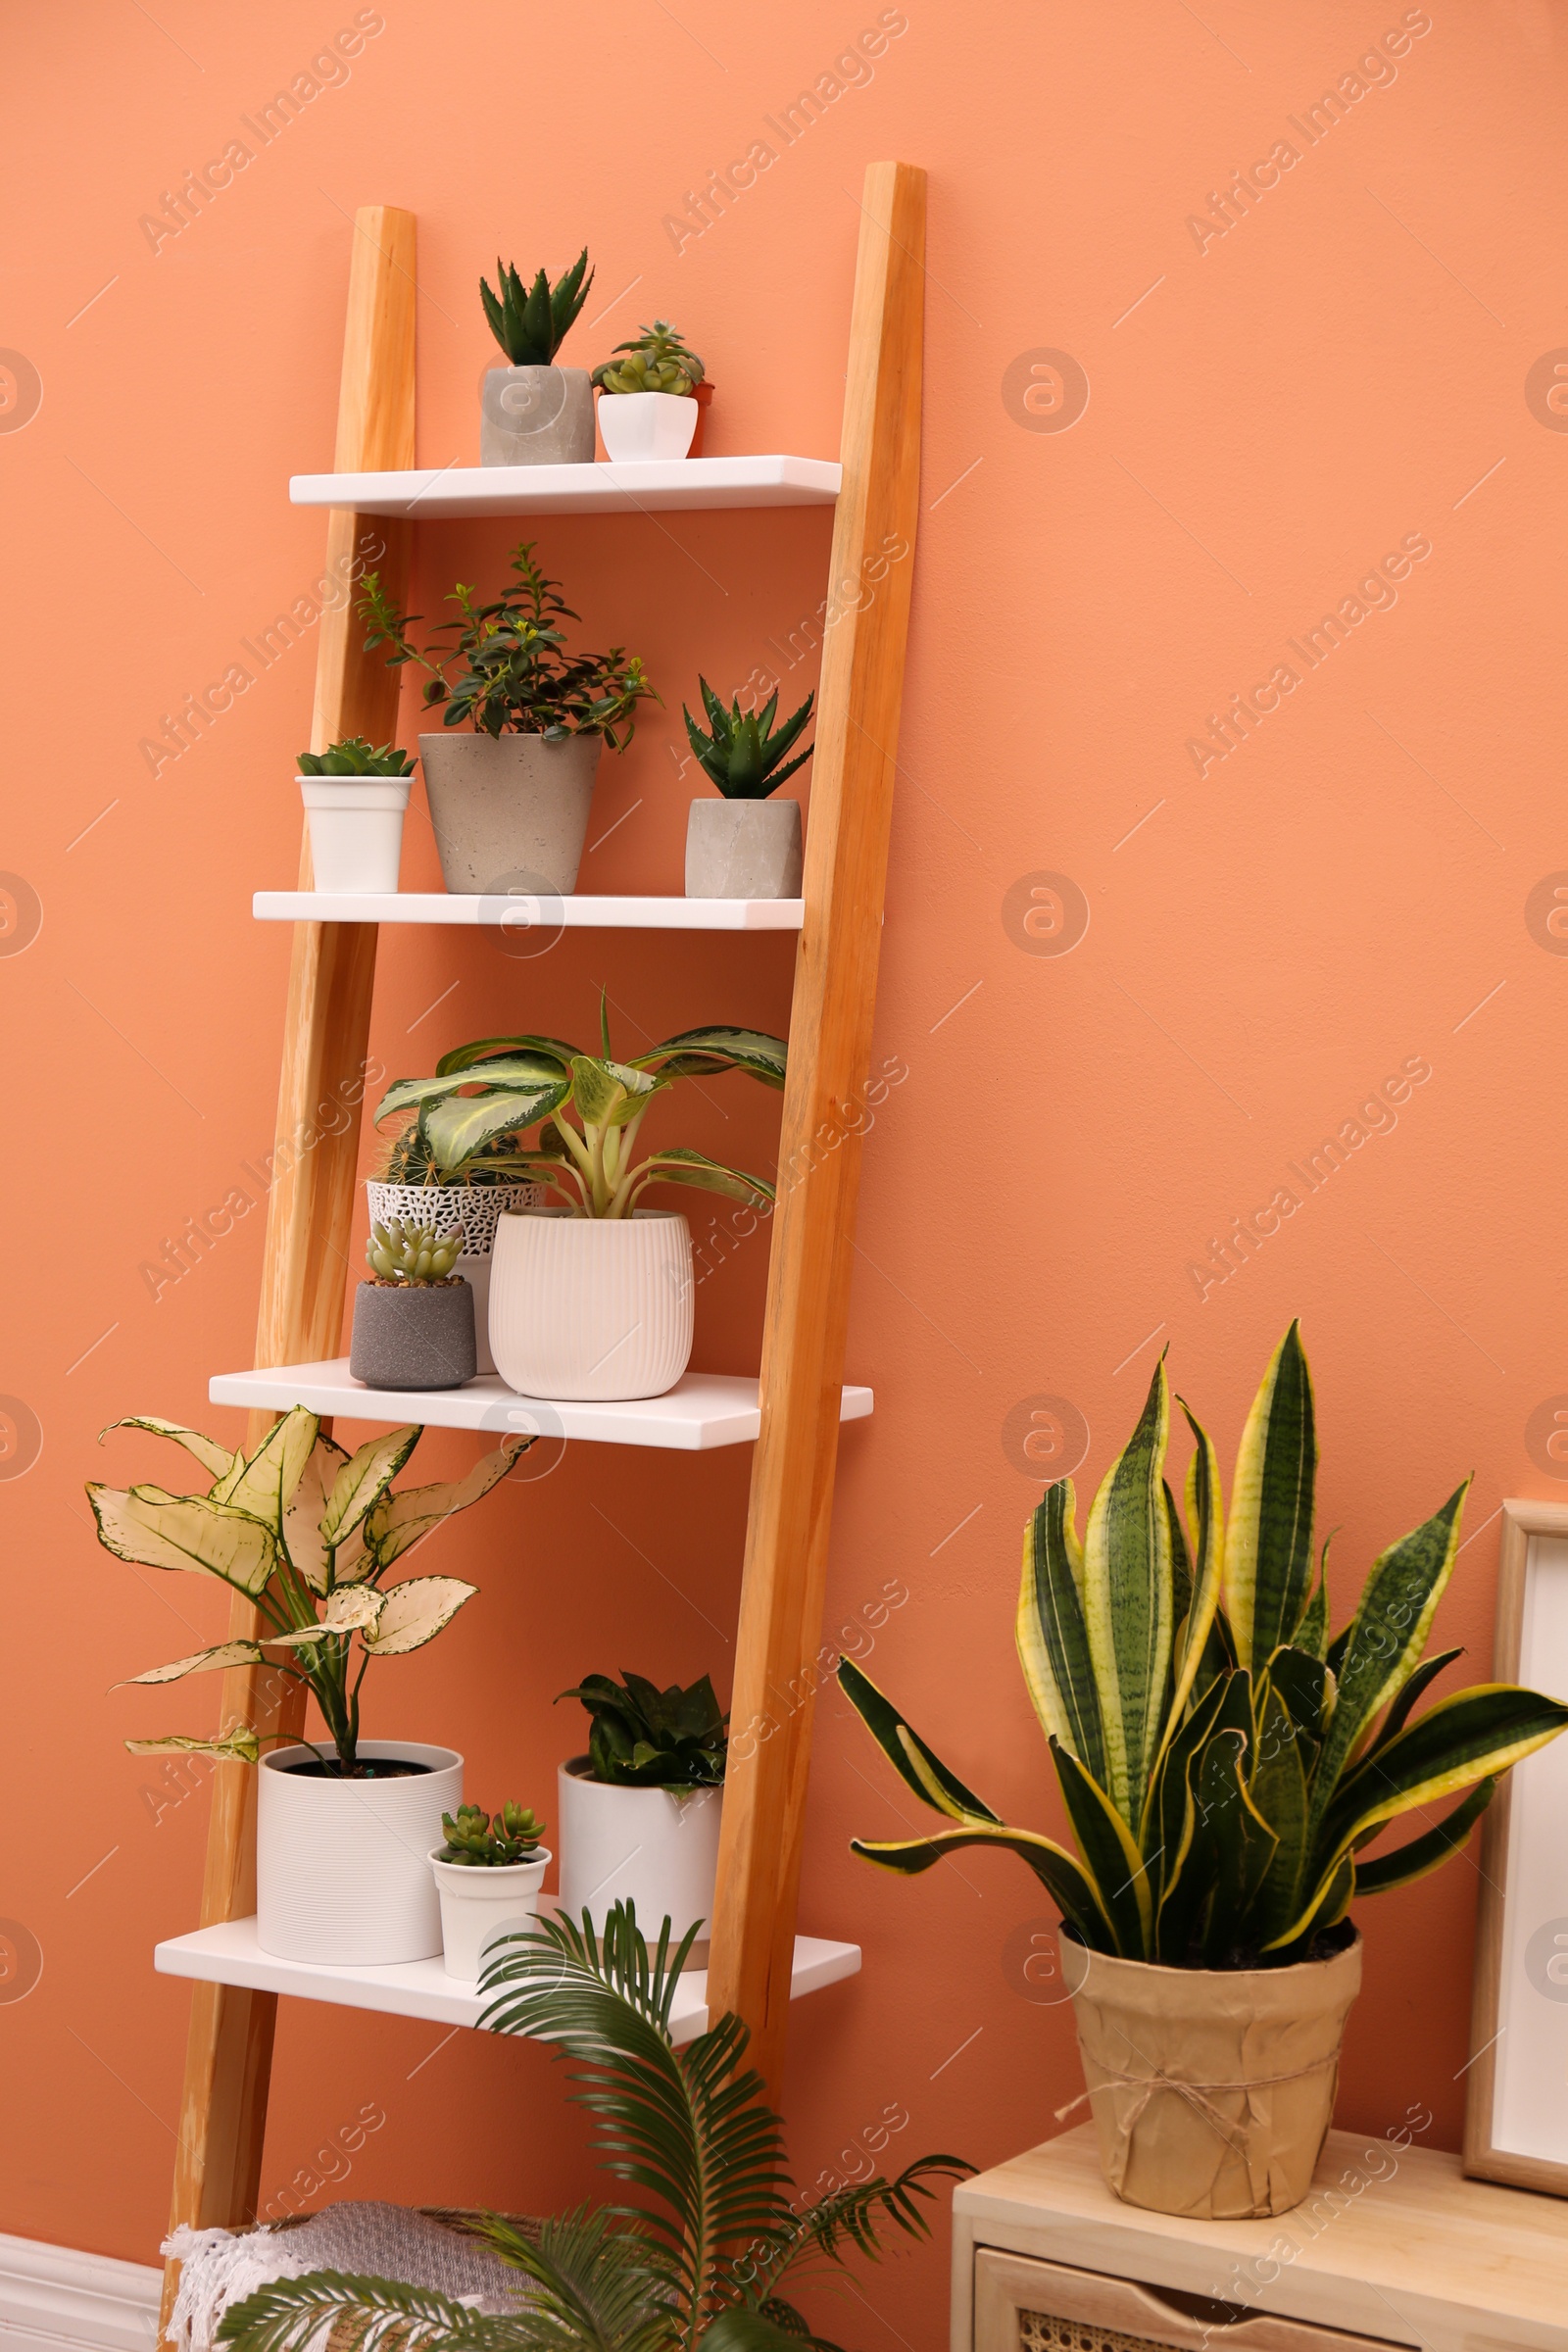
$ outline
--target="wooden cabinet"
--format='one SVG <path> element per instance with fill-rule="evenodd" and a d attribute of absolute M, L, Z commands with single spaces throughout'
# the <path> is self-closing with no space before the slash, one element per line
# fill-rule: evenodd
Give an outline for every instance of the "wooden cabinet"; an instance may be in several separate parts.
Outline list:
<path fill-rule="evenodd" d="M 1150 2213 L 1119 2203 L 1101 2179 L 1092 2127 L 1084 2127 L 959 2185 L 954 2197 L 953 2352 L 1568 2352 L 1568 2203 L 1462 2178 L 1458 2157 L 1383 2137 L 1331 2132 L 1308 2198 L 1293 2212 L 1268 2221 L 1214 2223 Z"/>

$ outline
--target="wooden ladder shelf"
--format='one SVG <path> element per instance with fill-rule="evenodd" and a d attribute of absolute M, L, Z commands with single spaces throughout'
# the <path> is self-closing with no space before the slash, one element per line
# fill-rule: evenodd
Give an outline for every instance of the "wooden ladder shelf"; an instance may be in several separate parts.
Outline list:
<path fill-rule="evenodd" d="M 859 1164 L 858 1101 L 868 1070 L 918 499 L 925 174 L 904 164 L 873 164 L 865 173 L 829 589 L 878 576 L 874 594 L 832 602 L 825 633 L 764 1333 L 731 1722 L 757 1731 L 730 1752 L 709 1983 L 710 2011 L 737 2010 L 753 2031 L 753 2054 L 777 2099 L 788 2013 L 813 1707 L 808 1664 L 819 1642 L 840 1415 Z M 367 1056 L 378 929 L 370 921 L 299 921 L 294 926 L 277 1123 L 280 1146 L 310 1130 L 318 1103 L 356 1100 L 347 1128 L 328 1127 L 310 1151 L 283 1150 L 270 1200 L 256 1353 L 258 1367 L 317 1363 L 339 1347 L 360 1139 L 357 1090 Z M 170 2226 L 243 2227 L 257 2214 L 277 1993 L 204 1981 L 193 1995 Z M 415 466 L 415 217 L 389 207 L 365 207 L 356 217 L 335 454 L 337 473 L 398 472 Z M 348 599 L 320 620 L 312 748 L 350 734 L 395 739 L 400 674 L 365 652 Z M 242 1764 L 217 1766 L 201 1910 L 204 1930 L 255 1911 L 254 1773 Z M 379 569 L 395 601 L 405 597 L 412 524 L 333 508 L 327 559 L 345 572 L 372 527 Z M 265 1670 L 242 1669 L 224 1677 L 222 1720 L 292 1732 L 302 1725 Z M 231 1632 L 259 1632 L 252 1605 L 236 1600 Z M 878 553 L 902 541 L 908 555 L 876 570 Z M 170 2263 L 165 2287 L 166 2329 L 179 2266 Z M 252 1414 L 253 1446 L 274 1416 Z M 307 837 L 299 889 L 312 888 Z"/>

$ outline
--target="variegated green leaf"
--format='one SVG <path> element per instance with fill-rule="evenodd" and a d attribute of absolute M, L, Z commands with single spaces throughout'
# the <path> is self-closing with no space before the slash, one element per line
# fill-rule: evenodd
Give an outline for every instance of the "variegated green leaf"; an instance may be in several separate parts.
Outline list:
<path fill-rule="evenodd" d="M 571 1062 L 573 1103 L 584 1122 L 601 1128 L 623 1126 L 645 1109 L 650 1100 L 668 1083 L 633 1067 L 580 1054 Z"/>
<path fill-rule="evenodd" d="M 423 1646 L 441 1631 L 478 1588 L 454 1578 L 428 1577 L 409 1580 L 378 1596 L 380 1604 L 374 1624 L 361 1634 L 366 1650 L 379 1658 L 406 1654 Z"/>
<path fill-rule="evenodd" d="M 1331 1865 L 1315 1886 L 1307 1902 L 1286 1929 L 1262 1949 L 1288 1962 L 1306 1955 L 1315 1936 L 1339 1924 L 1345 1918 L 1356 1888 L 1356 1871 L 1353 1857 L 1347 1852 Z"/>
<path fill-rule="evenodd" d="M 565 1099 L 567 1088 L 564 1085 L 453 1097 L 428 1106 L 420 1115 L 420 1127 L 434 1164 L 444 1174 L 454 1171 L 498 1138 L 530 1126 L 559 1106 Z"/>
<path fill-rule="evenodd" d="M 658 1182 L 710 1191 L 758 1208 L 775 1200 L 774 1187 L 767 1181 L 725 1166 L 690 1148 L 671 1147 L 654 1152 L 638 1163 L 634 1199 L 649 1185 Z"/>
<path fill-rule="evenodd" d="M 497 1449 L 482 1457 L 462 1480 L 383 1494 L 364 1521 L 364 1536 L 377 1573 L 384 1572 L 447 1519 L 478 1501 L 505 1478 L 517 1459 L 537 1442 L 530 1436 L 509 1437 Z"/>
<path fill-rule="evenodd" d="M 319 1434 L 283 1513 L 282 1541 L 291 1565 L 315 1593 L 325 1592 L 330 1555 L 319 1529 L 331 1488 L 348 1457 L 341 1446 L 323 1434 Z"/>
<path fill-rule="evenodd" d="M 1259 1668 L 1276 1646 L 1289 1641 L 1300 1618 L 1311 1586 L 1317 1454 L 1312 1387 L 1297 1322 L 1293 1322 L 1274 1354 L 1249 1415 L 1238 1458 L 1224 1554 L 1224 1602 L 1242 1665 Z"/>
<path fill-rule="evenodd" d="M 1433 1872 L 1464 1844 L 1474 1825 L 1496 1791 L 1497 1780 L 1489 1778 L 1478 1783 L 1437 1826 L 1402 1845 L 1368 1859 L 1356 1857 L 1356 1894 L 1385 1891 L 1409 1885 Z"/>
<path fill-rule="evenodd" d="M 316 1445 L 319 1418 L 302 1406 L 294 1406 L 276 1422 L 249 1460 L 236 1460 L 234 1467 L 212 1488 L 211 1500 L 227 1504 L 265 1522 L 275 1538 L 280 1536 L 284 1511 Z"/>
<path fill-rule="evenodd" d="M 1265 1942 L 1288 1926 L 1298 1910 L 1308 1859 L 1309 1800 L 1307 1761 L 1316 1755 L 1316 1742 L 1306 1742 L 1279 1690 L 1268 1680 L 1261 1693 L 1256 1756 L 1250 1782 L 1250 1799 L 1278 1841 L 1260 1889 L 1250 1933 L 1254 1941 Z"/>
<path fill-rule="evenodd" d="M 961 1827 L 914 1839 L 888 1841 L 851 1840 L 851 1852 L 900 1876 L 917 1876 L 948 1855 L 972 1847 L 988 1847 L 1012 1852 L 1022 1859 L 1046 1886 L 1055 1904 L 1091 1947 L 1114 1955 L 1117 1946 L 1090 1882 L 1076 1859 L 1048 1838 L 974 1817 Z"/>
<path fill-rule="evenodd" d="M 330 1550 L 343 1544 L 386 1494 L 391 1482 L 411 1456 L 422 1433 L 418 1426 L 409 1425 L 384 1432 L 362 1446 L 341 1466 L 330 1490 L 320 1523 L 321 1540 Z"/>
<path fill-rule="evenodd" d="M 497 1055 L 475 1067 L 466 1063 L 454 1073 L 441 1066 L 435 1076 L 396 1081 L 376 1107 L 374 1123 L 452 1098 L 463 1088 L 480 1082 L 492 1089 L 530 1095 L 543 1090 L 557 1090 L 558 1100 L 564 1100 L 566 1089 L 563 1064 L 555 1056 L 531 1052 Z"/>
<path fill-rule="evenodd" d="M 1053 1484 L 1025 1526 L 1022 1573 L 1015 1635 L 1020 1661 L 1035 1711 L 1048 1737 L 1055 1737 L 1102 1786 L 1105 1778 L 1104 1746 L 1099 1700 L 1079 1592 L 1083 1558 L 1076 1526 L 1076 1496 L 1071 1479 Z"/>
<path fill-rule="evenodd" d="M 634 1066 L 645 1069 L 657 1066 L 666 1078 L 718 1074 L 731 1069 L 742 1071 L 772 1087 L 782 1090 L 787 1062 L 787 1043 L 773 1035 L 738 1027 L 713 1025 L 683 1033 L 656 1047 L 646 1054 L 632 1058 Z"/>
<path fill-rule="evenodd" d="M 583 1049 L 546 1036 L 522 1035 L 474 1041 L 447 1053 L 437 1062 L 437 1075 L 444 1078 L 460 1073 L 470 1073 L 473 1079 L 487 1080 L 494 1065 L 518 1057 L 538 1057 L 546 1066 L 546 1070 L 564 1076 L 574 1056 Z"/>
<path fill-rule="evenodd" d="M 145 1740 L 125 1740 L 124 1746 L 131 1754 L 150 1755 L 168 1753 L 204 1753 L 223 1761 L 241 1761 L 254 1764 L 260 1761 L 261 1743 L 259 1736 L 249 1727 L 239 1726 L 210 1740 L 195 1737 L 175 1736 Z"/>
<path fill-rule="evenodd" d="M 1223 1502 L 1217 1459 L 1212 1443 L 1184 1400 L 1179 1400 L 1196 1444 L 1186 1480 L 1186 1503 L 1193 1540 L 1192 1592 L 1176 1662 L 1176 1679 L 1169 1711 L 1169 1735 L 1174 1732 L 1193 1693 L 1207 1648 L 1220 1598 L 1225 1540 Z"/>
<path fill-rule="evenodd" d="M 1148 1950 L 1154 1906 L 1148 1869 L 1122 1817 L 1106 1793 L 1059 1742 L 1053 1740 L 1052 1752 L 1070 1824 L 1082 1857 L 1085 1872 L 1094 1886 L 1102 1910 L 1109 1923 L 1118 1954 L 1137 1959 Z"/>
<path fill-rule="evenodd" d="M 1173 1636 L 1169 1534 L 1163 1505 L 1162 1475 L 1168 1433 L 1168 1393 L 1162 1357 L 1156 1366 L 1138 1429 L 1103 1480 L 1090 1513 L 1084 1546 L 1084 1611 L 1089 1648 L 1100 1693 L 1108 1794 L 1128 1822 L 1139 1822 L 1161 1733 L 1161 1715 Z"/>
<path fill-rule="evenodd" d="M 162 1667 L 128 1679 L 115 1688 L 172 1683 L 193 1673 L 218 1670 L 261 1662 L 262 1648 L 256 1642 L 237 1640 L 227 1642 L 192 1654 Z"/>
<path fill-rule="evenodd" d="M 1324 1852 L 1341 1851 L 1378 1823 L 1455 1794 L 1484 1778 L 1494 1778 L 1568 1728 L 1568 1706 L 1535 1691 L 1504 1684 L 1479 1685 L 1438 1702 L 1344 1779 L 1322 1820 Z"/>
<path fill-rule="evenodd" d="M 184 1446 L 214 1478 L 224 1478 L 242 1458 L 225 1446 L 197 1431 L 157 1416 L 124 1416 L 106 1427 L 99 1435 L 99 1444 L 112 1431 L 122 1428 L 134 1428 L 163 1436 Z"/>
<path fill-rule="evenodd" d="M 838 1668 L 838 1683 L 883 1752 L 909 1788 L 926 1803 L 957 1820 L 973 1820 L 1000 1826 L 1000 1817 L 950 1772 L 905 1721 L 878 1687 L 848 1657 L 843 1657 Z M 916 1769 L 915 1757 L 925 1766 L 924 1775 Z"/>
<path fill-rule="evenodd" d="M 89 1484 L 87 1494 L 104 1546 L 122 1559 L 162 1569 L 211 1574 L 253 1598 L 265 1589 L 275 1563 L 276 1549 L 271 1530 L 251 1515 L 206 1497 L 177 1496 L 147 1485 L 122 1492 Z"/>

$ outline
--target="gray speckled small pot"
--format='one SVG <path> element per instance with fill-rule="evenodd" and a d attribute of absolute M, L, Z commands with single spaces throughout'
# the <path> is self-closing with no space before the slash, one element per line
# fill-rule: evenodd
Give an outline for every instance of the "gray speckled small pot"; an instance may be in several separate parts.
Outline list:
<path fill-rule="evenodd" d="M 483 466 L 593 463 L 595 455 L 595 416 L 593 389 L 587 369 L 552 367 L 502 367 L 486 370 L 481 398 L 480 462 Z"/>
<path fill-rule="evenodd" d="M 690 897 L 755 899 L 799 897 L 803 875 L 802 812 L 798 801 L 695 799 L 690 809 L 686 852 L 685 894 Z"/>
<path fill-rule="evenodd" d="M 351 1377 L 378 1390 L 439 1390 L 466 1384 L 476 1373 L 476 1349 L 473 1294 L 467 1282 L 460 1279 L 445 1284 L 408 1285 L 362 1281 L 356 1290 L 350 1360 Z"/>
<path fill-rule="evenodd" d="M 507 733 L 493 739 L 485 733 L 452 730 L 418 736 L 428 805 L 447 890 L 456 894 L 505 893 L 523 875 L 530 891 L 567 895 L 575 890 L 589 821 L 595 775 L 603 749 L 603 737 L 585 733 L 553 742 L 536 733 Z"/>

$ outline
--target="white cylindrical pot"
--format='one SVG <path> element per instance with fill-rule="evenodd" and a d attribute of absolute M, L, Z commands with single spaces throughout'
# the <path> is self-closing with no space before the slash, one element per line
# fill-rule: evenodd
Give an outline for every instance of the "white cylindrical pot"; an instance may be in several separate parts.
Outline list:
<path fill-rule="evenodd" d="M 369 1222 L 385 1224 L 394 1219 L 446 1234 L 462 1230 L 466 1245 L 454 1270 L 468 1282 L 473 1295 L 478 1374 L 493 1373 L 496 1369 L 488 1339 L 488 1310 L 491 1257 L 497 1221 L 504 1212 L 516 1212 L 545 1200 L 544 1187 L 535 1184 L 416 1186 L 367 1180 Z"/>
<path fill-rule="evenodd" d="M 697 425 L 699 409 L 694 397 L 656 392 L 618 394 L 601 390 L 598 408 L 599 427 L 610 461 L 621 463 L 686 459 Z"/>
<path fill-rule="evenodd" d="M 576 1923 L 587 1909 L 598 1931 L 614 1902 L 634 1902 L 639 1928 L 652 1945 L 666 1915 L 675 1939 L 699 1920 L 711 1932 L 723 1790 L 719 1788 L 629 1788 L 603 1784 L 592 1778 L 590 1758 L 580 1755 L 558 1768 L 558 1799 L 562 1853 L 559 1907 Z"/>
<path fill-rule="evenodd" d="M 456 1812 L 462 1803 L 464 1758 L 448 1748 L 401 1741 L 361 1740 L 358 1751 L 363 1761 L 398 1761 L 424 1766 L 421 1772 L 384 1780 L 342 1780 L 293 1773 L 289 1765 L 315 1762 L 314 1750 L 302 1744 L 270 1751 L 259 1765 L 257 1839 L 258 1942 L 272 1956 L 341 1966 L 380 1966 L 434 1957 L 441 1952 L 440 1909 L 427 1856 L 443 1836 L 442 1815 Z"/>
<path fill-rule="evenodd" d="M 308 818 L 314 882 L 317 892 L 396 893 L 399 888 L 402 834 L 412 778 L 301 776 L 297 778 Z"/>
<path fill-rule="evenodd" d="M 443 1959 L 446 1974 L 473 1984 L 479 1979 L 487 1947 L 500 1938 L 526 1929 L 537 1916 L 540 1887 L 552 1854 L 540 1847 L 532 1861 L 496 1867 L 455 1864 L 441 1860 L 442 1846 L 429 1854 L 439 1898 Z"/>
<path fill-rule="evenodd" d="M 493 1252 L 489 1316 L 491 1351 L 502 1379 L 521 1396 L 552 1399 L 608 1401 L 659 1396 L 677 1384 L 689 1361 L 695 1332 L 690 1229 L 679 1213 L 637 1211 L 630 1218 L 595 1219 L 548 1208 L 502 1216 Z"/>

